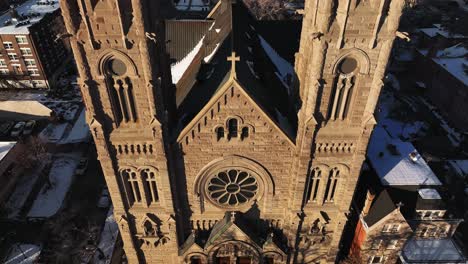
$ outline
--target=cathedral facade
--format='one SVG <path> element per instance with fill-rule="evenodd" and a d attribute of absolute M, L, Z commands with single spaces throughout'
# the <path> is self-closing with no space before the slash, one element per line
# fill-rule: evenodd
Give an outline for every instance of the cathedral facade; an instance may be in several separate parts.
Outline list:
<path fill-rule="evenodd" d="M 334 263 L 339 250 L 342 233 L 375 120 L 373 115 L 403 8 L 404 0 L 306 0 L 298 46 L 283 44 L 296 41 L 287 38 L 267 24 L 255 20 L 240 1 L 222 0 L 201 18 L 193 12 L 175 11 L 172 1 L 128 0 L 61 0 L 61 7 L 79 73 L 79 82 L 86 108 L 86 117 L 95 141 L 98 155 L 111 196 L 126 255 L 130 263 Z M 294 56 L 284 56 L 290 51 Z"/>

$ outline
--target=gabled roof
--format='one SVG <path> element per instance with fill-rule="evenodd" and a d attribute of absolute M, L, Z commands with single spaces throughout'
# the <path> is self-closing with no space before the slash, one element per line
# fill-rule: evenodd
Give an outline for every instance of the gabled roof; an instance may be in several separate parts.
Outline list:
<path fill-rule="evenodd" d="M 397 208 L 386 190 L 383 190 L 379 195 L 375 201 L 373 203 L 370 209 L 368 214 L 364 217 L 364 220 L 369 228 L 388 215 L 392 212 Z"/>
<path fill-rule="evenodd" d="M 413 145 L 409 142 L 405 142 L 399 139 L 391 138 L 383 127 L 376 127 L 370 139 L 367 155 L 371 165 L 374 169 L 379 177 L 382 185 L 387 186 L 440 186 L 441 182 L 434 173 L 425 161 L 419 154 Z"/>
<path fill-rule="evenodd" d="M 294 138 L 296 129 L 296 115 L 289 103 L 287 89 L 276 73 L 278 70 L 274 64 L 266 53 L 261 44 L 259 36 L 255 28 L 256 22 L 242 3 L 232 4 L 232 29 L 230 34 L 218 48 L 209 63 L 202 65 L 199 72 L 197 81 L 180 105 L 178 109 L 179 125 L 180 130 L 184 128 L 201 110 L 210 100 L 229 78 L 231 66 L 231 62 L 227 61 L 227 57 L 233 52 L 240 57 L 240 61 L 236 63 L 236 80 L 240 85 L 254 100 L 284 131 L 288 131 L 290 138 Z"/>

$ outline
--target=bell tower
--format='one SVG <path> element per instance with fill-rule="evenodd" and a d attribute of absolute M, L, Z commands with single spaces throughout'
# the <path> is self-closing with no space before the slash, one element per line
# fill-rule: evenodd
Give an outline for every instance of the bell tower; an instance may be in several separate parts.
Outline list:
<path fill-rule="evenodd" d="M 333 262 L 340 247 L 340 240 L 367 148 L 368 141 L 376 121 L 373 114 L 383 82 L 384 75 L 404 4 L 404 0 L 307 0 L 305 6 L 300 45 L 295 66 L 301 104 L 298 116 L 296 175 L 291 208 L 298 208 L 297 222 L 298 226 L 297 261 L 312 261 Z"/>
<path fill-rule="evenodd" d="M 114 216 L 119 225 L 126 255 L 130 263 L 161 263 L 160 257 L 168 257 L 177 263 L 178 239 L 176 229 L 176 218 L 171 186 L 167 142 L 166 138 L 174 102 L 171 95 L 171 80 L 167 55 L 164 50 L 164 22 L 160 14 L 162 1 L 128 0 L 61 0 L 61 8 L 79 72 L 79 82 L 86 109 L 86 118 L 92 132 L 103 171 L 114 207 Z"/>

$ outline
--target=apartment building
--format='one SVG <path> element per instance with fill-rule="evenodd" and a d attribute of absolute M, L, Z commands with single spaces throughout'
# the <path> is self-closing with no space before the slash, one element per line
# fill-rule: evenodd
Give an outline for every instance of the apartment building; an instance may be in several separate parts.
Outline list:
<path fill-rule="evenodd" d="M 59 3 L 56 1 L 29 0 L 18 6 L 14 7 L 12 6 L 9 11 L 0 16 L 0 88 L 36 88 L 43 89 L 50 88 L 53 84 L 68 57 L 68 52 L 63 40 L 58 37 L 63 27 L 63 21 L 60 15 Z"/>

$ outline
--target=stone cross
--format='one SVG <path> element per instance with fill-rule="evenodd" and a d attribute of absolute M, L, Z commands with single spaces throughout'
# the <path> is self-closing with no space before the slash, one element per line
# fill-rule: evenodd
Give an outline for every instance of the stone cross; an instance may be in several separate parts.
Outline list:
<path fill-rule="evenodd" d="M 236 62 L 239 61 L 240 61 L 240 57 L 236 56 L 236 53 L 234 52 L 232 52 L 230 57 L 226 58 L 228 59 L 226 60 L 231 62 L 231 76 L 235 78 L 236 76 Z"/>
<path fill-rule="evenodd" d="M 235 218 L 236 212 L 234 211 L 229 214 L 231 214 L 230 219 L 231 222 L 234 222 L 235 220 Z"/>

